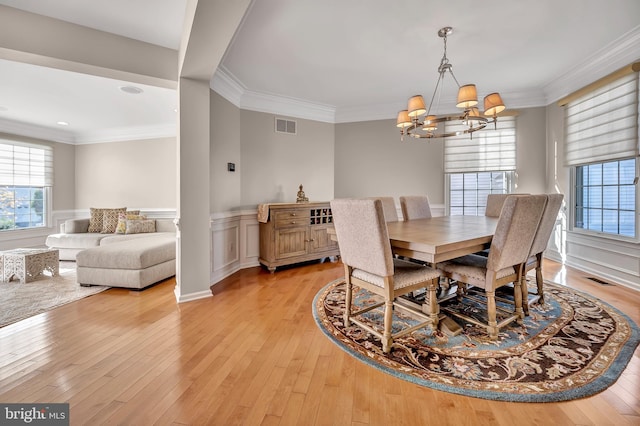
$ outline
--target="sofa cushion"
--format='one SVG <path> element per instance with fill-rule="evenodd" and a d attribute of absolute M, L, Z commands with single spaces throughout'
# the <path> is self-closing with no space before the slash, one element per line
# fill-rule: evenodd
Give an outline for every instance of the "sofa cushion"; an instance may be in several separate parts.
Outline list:
<path fill-rule="evenodd" d="M 63 226 L 64 233 L 87 233 L 89 225 L 90 219 L 69 219 L 64 222 L 64 228 Z"/>
<path fill-rule="evenodd" d="M 59 234 L 52 234 L 47 236 L 45 244 L 49 247 L 58 248 L 73 248 L 82 249 L 100 246 L 100 242 L 105 236 L 104 234 L 94 233 L 83 233 L 73 234 L 61 233 Z"/>
<path fill-rule="evenodd" d="M 176 258 L 176 241 L 175 237 L 154 237 L 152 238 L 143 238 L 133 239 L 114 244 L 109 244 L 84 250 L 77 254 L 76 259 L 77 267 L 87 267 L 111 269 L 144 269 Z"/>
<path fill-rule="evenodd" d="M 104 236 L 100 241 L 99 245 L 102 246 L 111 244 L 115 244 L 134 239 L 151 238 L 162 237 L 175 239 L 176 235 L 175 233 L 165 232 L 157 232 L 153 233 L 127 234 L 116 234 Z"/>

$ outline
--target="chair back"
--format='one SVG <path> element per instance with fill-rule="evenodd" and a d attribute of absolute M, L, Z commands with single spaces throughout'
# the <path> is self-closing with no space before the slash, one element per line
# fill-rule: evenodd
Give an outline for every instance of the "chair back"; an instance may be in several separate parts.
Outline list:
<path fill-rule="evenodd" d="M 382 277 L 394 275 L 393 257 L 381 199 L 335 199 L 330 202 L 334 224 L 342 261 L 346 265 L 369 272 Z"/>
<path fill-rule="evenodd" d="M 400 202 L 402 213 L 404 220 L 428 218 L 432 218 L 429 201 L 427 196 L 421 196 L 400 196 Z"/>
<path fill-rule="evenodd" d="M 492 241 L 487 262 L 487 269 L 497 271 L 506 267 L 523 264 L 527 259 L 547 201 L 547 195 L 530 195 L 526 196 L 508 196 L 504 202 Z"/>
<path fill-rule="evenodd" d="M 529 254 L 531 256 L 543 252 L 546 248 L 550 237 L 556 222 L 557 216 L 563 201 L 564 195 L 562 194 L 548 194 L 548 199 L 537 231 Z"/>
<path fill-rule="evenodd" d="M 393 197 L 369 197 L 369 199 L 377 199 L 381 200 L 383 208 L 385 220 L 387 222 L 394 222 L 399 221 L 399 219 L 394 199 Z"/>
<path fill-rule="evenodd" d="M 530 195 L 528 194 L 488 194 L 487 196 L 485 212 L 485 216 L 490 217 L 499 217 L 504 203 L 507 197 L 513 195 Z"/>

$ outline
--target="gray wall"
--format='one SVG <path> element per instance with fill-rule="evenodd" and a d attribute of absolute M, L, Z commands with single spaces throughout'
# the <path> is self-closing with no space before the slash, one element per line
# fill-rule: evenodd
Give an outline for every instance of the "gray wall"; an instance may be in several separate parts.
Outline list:
<path fill-rule="evenodd" d="M 517 160 L 517 187 L 514 192 L 531 193 L 543 193 L 547 192 L 546 182 L 547 178 L 546 151 L 546 111 L 544 107 L 519 110 L 516 120 Z"/>
<path fill-rule="evenodd" d="M 53 143 L 54 151 L 54 172 L 53 203 L 52 207 L 53 211 L 70 210 L 75 209 L 75 153 L 76 147 L 73 145 L 58 143 Z"/>
<path fill-rule="evenodd" d="M 90 207 L 116 207 L 166 209 L 176 209 L 176 177 L 177 171 L 175 138 L 154 139 L 82 145 L 75 146 L 75 209 L 86 209 Z"/>
<path fill-rule="evenodd" d="M 211 113 L 210 128 L 210 174 L 211 186 L 210 209 L 212 213 L 229 211 L 241 207 L 241 180 L 243 169 L 241 160 L 240 117 L 240 109 L 236 107 L 214 91 L 210 91 L 210 107 Z M 227 163 L 235 163 L 236 172 L 227 171 Z"/>
<path fill-rule="evenodd" d="M 278 116 L 278 117 L 297 121 L 297 135 L 275 133 L 275 115 L 245 110 L 240 110 L 241 161 L 240 167 L 241 175 L 241 206 L 254 206 L 260 203 L 269 202 L 295 202 L 298 186 L 302 184 L 307 197 L 312 201 L 327 201 L 334 198 L 334 147 L 335 133 L 333 124 L 301 119 Z"/>
<path fill-rule="evenodd" d="M 444 204 L 443 146 L 441 140 L 429 141 L 419 141 L 404 137 L 404 142 L 400 142 L 400 134 L 393 119 L 361 122 L 336 124 L 336 164 L 335 193 L 336 197 L 392 196 L 397 200 L 400 195 L 428 195 L 432 204 Z"/>

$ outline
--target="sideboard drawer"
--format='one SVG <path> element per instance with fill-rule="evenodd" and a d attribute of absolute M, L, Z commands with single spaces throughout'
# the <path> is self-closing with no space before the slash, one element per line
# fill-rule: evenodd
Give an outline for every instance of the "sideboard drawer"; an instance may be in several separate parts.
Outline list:
<path fill-rule="evenodd" d="M 275 227 L 277 228 L 295 226 L 305 226 L 309 225 L 310 214 L 308 209 L 298 209 L 296 210 L 286 210 L 274 212 L 274 217 Z"/>

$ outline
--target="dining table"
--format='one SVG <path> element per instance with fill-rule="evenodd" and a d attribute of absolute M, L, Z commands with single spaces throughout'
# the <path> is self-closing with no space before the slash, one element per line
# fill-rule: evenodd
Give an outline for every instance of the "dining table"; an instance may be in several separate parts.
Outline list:
<path fill-rule="evenodd" d="M 392 250 L 394 254 L 434 264 L 469 254 L 481 251 L 489 247 L 497 224 L 498 218 L 482 216 L 469 216 L 457 215 L 455 216 L 442 216 L 404 221 L 388 222 L 387 227 Z"/>
<path fill-rule="evenodd" d="M 435 267 L 439 263 L 469 254 L 475 253 L 489 248 L 499 218 L 483 216 L 472 216 L 456 215 L 454 216 L 441 216 L 403 221 L 388 222 L 387 226 L 389 238 L 392 250 L 395 255 L 428 263 Z M 419 297 L 402 297 L 398 302 L 410 309 L 417 309 L 427 313 L 429 308 L 428 303 Z M 457 335 L 462 331 L 461 327 L 449 317 L 441 315 L 439 325 L 440 329 L 448 335 Z M 336 239 L 335 230 L 330 228 L 329 233 L 330 237 Z M 443 298 L 452 298 L 452 294 L 443 294 Z M 448 290 L 446 283 L 443 283 L 444 289 L 444 293 Z"/>
<path fill-rule="evenodd" d="M 428 263 L 437 268 L 438 263 L 481 251 L 489 248 L 499 218 L 483 216 L 472 216 L 456 215 L 454 216 L 442 216 L 404 221 L 388 222 L 387 227 L 392 250 L 395 255 Z M 429 312 L 429 304 L 423 295 L 409 295 L 397 299 L 399 303 L 411 309 L 418 309 L 425 313 Z M 456 335 L 462 332 L 460 325 L 447 316 L 440 313 L 439 329 L 449 335 Z M 441 283 L 439 302 L 455 297 L 455 293 L 449 293 L 448 280 Z"/>

